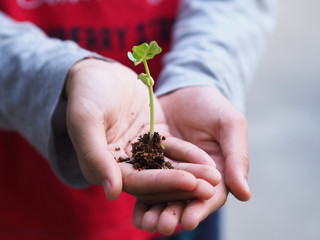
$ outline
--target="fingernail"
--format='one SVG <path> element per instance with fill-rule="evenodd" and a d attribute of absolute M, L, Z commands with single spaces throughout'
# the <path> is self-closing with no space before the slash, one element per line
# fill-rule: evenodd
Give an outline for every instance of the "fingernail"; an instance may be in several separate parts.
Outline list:
<path fill-rule="evenodd" d="M 111 183 L 108 179 L 104 179 L 102 183 L 103 188 L 106 196 L 108 200 L 110 200 L 110 196 L 111 188 L 112 187 Z"/>

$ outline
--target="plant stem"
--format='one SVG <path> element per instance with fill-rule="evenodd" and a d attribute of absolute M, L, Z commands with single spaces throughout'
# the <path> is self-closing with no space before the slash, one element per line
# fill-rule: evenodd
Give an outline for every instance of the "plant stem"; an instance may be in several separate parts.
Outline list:
<path fill-rule="evenodd" d="M 143 61 L 147 76 L 150 77 L 151 77 L 150 73 L 146 60 L 144 59 Z"/>
<path fill-rule="evenodd" d="M 154 133 L 154 109 L 153 92 L 153 88 L 152 86 L 148 86 L 150 102 L 150 128 L 149 137 L 150 141 L 152 140 Z"/>
<path fill-rule="evenodd" d="M 146 60 L 143 60 L 143 61 L 147 76 L 150 80 L 150 82 L 148 84 L 149 95 L 150 105 L 150 126 L 149 137 L 150 141 L 152 140 L 154 133 L 154 105 L 153 88 L 153 82 L 151 82 L 151 78 L 152 80 L 150 73 Z"/>

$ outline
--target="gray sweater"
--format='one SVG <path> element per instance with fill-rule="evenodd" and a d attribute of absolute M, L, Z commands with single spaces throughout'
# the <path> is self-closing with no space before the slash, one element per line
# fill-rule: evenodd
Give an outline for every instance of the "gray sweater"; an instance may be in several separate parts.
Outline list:
<path fill-rule="evenodd" d="M 82 187 L 88 185 L 81 173 L 76 156 L 66 130 L 65 117 L 65 101 L 60 97 L 69 68 L 77 61 L 89 56 L 101 57 L 94 53 L 81 48 L 74 42 L 49 38 L 38 28 L 30 23 L 16 23 L 0 11 L 0 129 L 19 131 L 38 151 L 49 160 L 53 170 L 62 181 L 69 185 L 76 187 Z M 156 94 L 159 96 L 183 87 L 194 86 L 212 86 L 221 91 L 239 110 L 244 111 L 245 90 L 252 79 L 255 67 L 264 49 L 274 23 L 274 18 L 276 7 L 275 0 L 182 0 L 174 27 L 173 36 L 173 48 L 165 57 L 164 69 L 160 75 L 156 88 Z"/>

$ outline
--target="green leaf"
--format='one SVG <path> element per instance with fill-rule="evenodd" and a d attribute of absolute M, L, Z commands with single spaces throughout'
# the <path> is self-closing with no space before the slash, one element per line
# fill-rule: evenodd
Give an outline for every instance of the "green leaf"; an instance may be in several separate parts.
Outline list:
<path fill-rule="evenodd" d="M 152 86 L 154 85 L 154 80 L 150 75 L 149 79 L 151 87 Z"/>
<path fill-rule="evenodd" d="M 134 62 L 140 61 L 138 59 L 134 58 L 131 52 L 128 52 L 127 55 L 130 60 Z"/>
<path fill-rule="evenodd" d="M 149 77 L 146 75 L 148 74 L 142 73 L 138 75 L 138 79 L 140 79 L 144 84 L 148 86 L 152 86 L 154 85 L 154 81 L 152 77 L 151 76 Z"/>
<path fill-rule="evenodd" d="M 141 60 L 146 59 L 146 54 L 148 50 L 149 46 L 147 43 L 144 43 L 138 46 L 135 46 L 132 48 L 133 52 L 133 56 L 137 59 Z"/>
<path fill-rule="evenodd" d="M 156 41 L 152 41 L 149 46 L 147 53 L 147 59 L 151 59 L 156 55 L 160 53 L 161 53 L 162 50 L 158 45 Z"/>
<path fill-rule="evenodd" d="M 144 84 L 148 86 L 148 78 L 146 74 L 142 73 L 138 75 L 138 79 L 140 79 Z"/>
<path fill-rule="evenodd" d="M 151 59 L 156 55 L 160 53 L 161 53 L 162 50 L 155 41 L 152 41 L 150 44 L 144 43 L 138 46 L 135 46 L 132 48 L 133 52 L 128 52 L 128 55 L 129 59 L 138 64 L 142 61 Z"/>

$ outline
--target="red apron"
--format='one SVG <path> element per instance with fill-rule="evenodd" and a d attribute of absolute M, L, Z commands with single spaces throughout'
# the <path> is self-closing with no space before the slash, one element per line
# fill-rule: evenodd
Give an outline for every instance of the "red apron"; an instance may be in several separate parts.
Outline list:
<path fill-rule="evenodd" d="M 135 229 L 132 223 L 132 212 L 134 204 L 134 197 L 124 193 L 116 201 L 110 202 L 106 199 L 103 190 L 100 186 L 92 186 L 85 189 L 73 189 L 63 184 L 53 173 L 47 161 L 17 133 L 0 131 L 0 239 L 84 239 L 137 240 L 150 239 L 153 235 L 143 231 Z M 127 51 L 130 51 L 133 45 L 156 40 L 165 52 L 169 50 L 171 27 L 176 13 L 177 1 L 169 0 L 70 0 L 5 0 L 0 2 L 0 9 L 17 21 L 30 21 L 42 28 L 49 36 L 73 40 L 77 42 L 83 47 L 119 61 L 140 73 L 145 70 L 135 67 L 127 58 Z M 161 69 L 160 56 L 149 64 L 156 77 Z"/>

